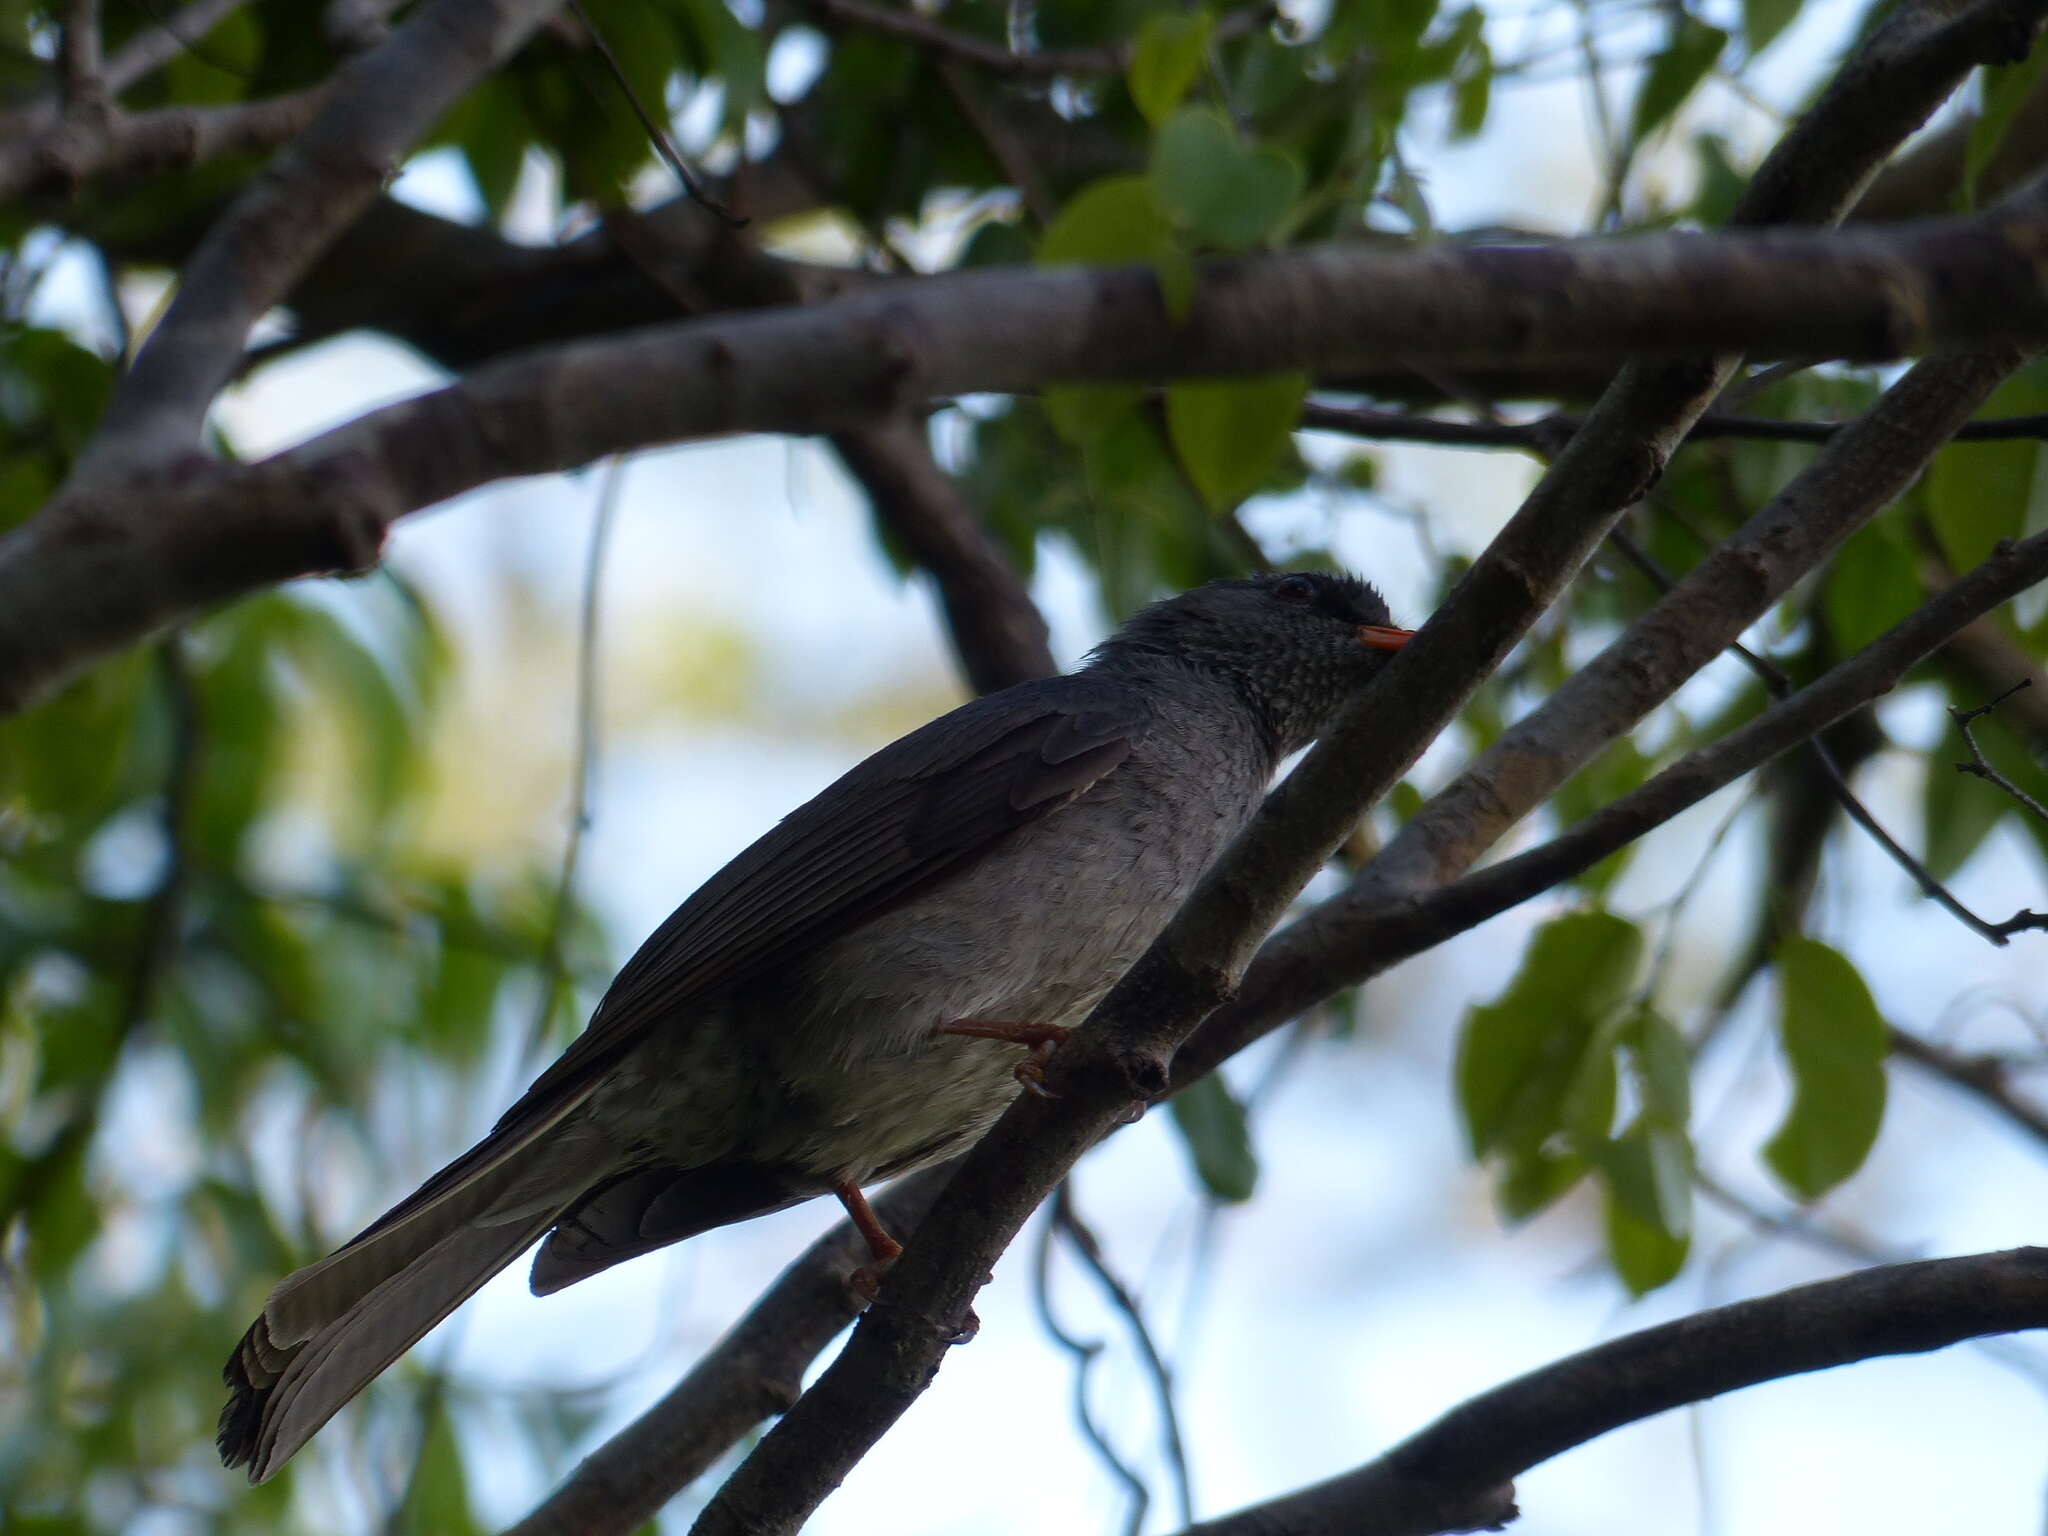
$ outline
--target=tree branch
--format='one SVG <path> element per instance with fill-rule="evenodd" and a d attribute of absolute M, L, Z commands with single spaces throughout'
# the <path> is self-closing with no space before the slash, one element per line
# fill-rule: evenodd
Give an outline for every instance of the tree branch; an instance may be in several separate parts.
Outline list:
<path fill-rule="evenodd" d="M 907 415 L 861 431 L 836 434 L 832 442 L 851 471 L 867 491 L 879 523 L 937 583 L 955 652 L 971 686 L 981 694 L 1055 673 L 1046 624 L 1014 564 L 978 520 L 955 483 L 934 461 L 923 421 Z"/>
<path fill-rule="evenodd" d="M 895 38 L 945 59 L 957 60 L 998 76 L 1046 80 L 1057 77 L 1119 74 L 1129 66 L 1134 46 L 1129 40 L 1097 47 L 1021 51 L 944 25 L 915 10 L 888 7 L 865 0 L 804 0 L 804 7 L 826 25 L 839 30 L 863 30 Z M 1219 41 L 1246 35 L 1271 20 L 1276 7 L 1262 4 L 1226 14 L 1217 21 L 1212 36 Z"/>
<path fill-rule="evenodd" d="M 499 65 L 560 0 L 434 0 L 344 71 L 314 121 L 276 163 L 249 185 L 203 242 L 182 274 L 177 296 L 119 384 L 80 471 L 91 479 L 137 471 L 193 450 L 213 399 L 235 371 L 250 329 L 377 194 L 406 151 L 477 78 Z"/>
<path fill-rule="evenodd" d="M 105 77 L 109 93 L 116 96 L 184 52 L 196 50 L 204 36 L 247 0 L 192 0 L 185 7 L 155 27 L 139 32 L 111 55 L 106 64 Z"/>
<path fill-rule="evenodd" d="M 1988 762 L 1974 736 L 1972 728 L 1975 721 L 1994 712 L 2011 697 L 2032 685 L 2033 679 L 2028 676 L 2013 684 L 2001 694 L 1985 703 L 1966 710 L 1951 705 L 1948 711 L 1971 755 L 1971 761 L 1955 763 L 1955 771 L 1975 776 L 1999 788 L 2037 818 L 2048 823 L 2048 809 Z"/>
<path fill-rule="evenodd" d="M 562 1485 L 503 1536 L 597 1536 L 635 1531 L 766 1417 L 786 1411 L 798 1398 L 806 1366 L 856 1317 L 865 1301 L 848 1285 L 847 1276 L 869 1254 L 864 1240 L 842 1220 L 785 1270 L 750 1310 L 666 1396 L 586 1458 Z M 898 1182 L 873 1200 L 876 1213 L 892 1233 L 909 1235 L 921 1224 L 936 1194 L 958 1165 L 955 1159 Z"/>
<path fill-rule="evenodd" d="M 2000 551 L 1848 661 L 1721 740 L 1701 748 L 1544 846 L 1378 913 L 1349 932 L 1349 946 L 1306 954 L 1298 942 L 1299 923 L 1268 943 L 1248 977 L 1244 1001 L 1215 1014 L 1174 1058 L 1173 1088 L 1184 1087 L 1280 1021 L 1569 878 L 1894 687 L 1910 668 L 1944 645 L 1955 633 L 2048 574 L 2048 533 Z M 784 1274 L 750 1313 L 662 1403 L 597 1452 L 511 1536 L 595 1536 L 634 1529 L 756 1424 L 793 1401 L 773 1384 L 799 1382 L 807 1365 L 854 1315 L 858 1303 L 840 1282 L 866 1250 L 850 1225 L 842 1222 Z M 956 1162 L 885 1191 L 883 1215 L 892 1231 L 916 1228 Z M 1274 973 L 1302 979 L 1302 989 L 1280 1004 L 1258 978 Z"/>
<path fill-rule="evenodd" d="M 2048 1249 L 2027 1249 L 1880 1267 L 1725 1306 L 1615 1339 L 1515 1379 L 1463 1404 L 1411 1439 L 1353 1472 L 1237 1514 L 1189 1528 L 1188 1536 L 1426 1536 L 1499 1524 L 1513 1516 L 1512 1477 L 1625 1424 L 1764 1382 L 1884 1356 L 1927 1352 L 1988 1335 L 2048 1326 Z"/>
<path fill-rule="evenodd" d="M 1994 355 L 1919 363 L 1862 418 L 1826 445 L 1807 468 L 1727 542 L 1708 555 L 1600 656 L 1566 680 L 1540 707 L 1515 724 L 1414 818 L 1355 882 L 1362 890 L 1419 889 L 1443 883 L 1464 869 L 1607 743 L 1625 732 L 1762 615 L 1799 578 L 1918 477 L 1927 461 L 2026 355 L 2010 349 Z"/>
<path fill-rule="evenodd" d="M 1020 1099 L 970 1153 L 839 1357 L 713 1498 L 694 1528 L 702 1536 L 793 1531 L 929 1383 L 992 1264 L 1032 1210 L 1087 1147 L 1165 1085 L 1171 1054 L 1194 1027 L 1233 993 L 1253 948 L 1365 809 L 1387 790 L 1565 584 L 1724 382 L 1734 361 L 1628 367 L 1534 493 L 1426 625 L 1279 788 L 1155 942 L 1047 1069 L 1054 1100 Z M 1737 212 L 1746 219 L 1837 215 L 1866 171 L 1951 88 L 1968 55 L 1954 52 L 1948 76 L 1898 67 L 1918 57 L 1900 38 L 1926 40 L 1928 11 L 1903 11 L 1876 35 L 1766 163 Z M 2013 47 L 2009 8 L 1998 3 L 1966 14 L 1999 16 L 1998 47 Z M 1888 73 L 1898 75 L 1880 110 L 1869 92 Z M 1198 288 L 1189 322 L 1199 331 L 1207 294 Z M 1884 126 L 1840 116 L 1850 107 L 1869 109 Z M 1942 20 L 1930 34 L 1947 41 L 1961 23 Z M 1344 325 L 1324 304 L 1320 324 Z"/>
<path fill-rule="evenodd" d="M 114 109 L 63 115 L 38 132 L 11 137 L 0 143 L 0 200 L 40 192 L 68 194 L 94 176 L 137 175 L 188 168 L 225 156 L 260 153 L 274 148 L 305 128 L 326 98 L 330 87 L 324 84 L 297 93 L 223 106 L 166 108 L 132 114 Z"/>
<path fill-rule="evenodd" d="M 1725 736 L 1680 758 L 1638 787 L 1574 823 L 1567 831 L 1536 847 L 1444 884 L 1364 903 L 1355 887 L 1326 901 L 1266 944 L 1246 976 L 1240 997 L 1207 1020 L 1174 1060 L 1175 1087 L 1205 1074 L 1253 1041 L 1342 989 L 1354 986 L 1571 878 L 1713 794 L 1892 690 L 1907 672 L 1984 614 L 2048 577 L 2048 533 L 2001 546 L 1988 560 L 1840 665 Z"/>
<path fill-rule="evenodd" d="M 1888 1029 L 1889 1052 L 1910 1061 L 1979 1099 L 2037 1142 L 2048 1148 L 2048 1113 L 2021 1098 L 2012 1086 L 2008 1060 L 1995 1054 L 1979 1055 L 1967 1054 L 1895 1026 Z"/>
<path fill-rule="evenodd" d="M 1528 422 L 1463 422 L 1365 407 L 1310 401 L 1303 405 L 1299 422 L 1302 429 L 1327 431 L 1365 440 L 1415 443 L 1454 447 L 1518 449 L 1547 456 L 1584 426 L 1584 415 L 1559 411 Z M 1701 416 L 1685 439 L 1687 443 L 1730 439 L 1820 444 L 1843 431 L 1850 423 L 1787 420 L 1710 411 Z M 1950 440 L 1958 442 L 1975 442 L 2048 439 L 2048 413 L 1976 420 L 1966 424 Z"/>
<path fill-rule="evenodd" d="M 1801 354 L 1894 352 L 2048 335 L 2048 218 L 2013 212 L 1886 231 L 1667 236 L 1545 249 L 1442 251 L 1400 256 L 1335 247 L 1202 268 L 1186 318 L 1172 322 L 1149 269 L 994 269 L 889 285 L 810 308 L 686 322 L 504 360 L 443 389 L 374 412 L 253 467 L 195 463 L 117 487 L 88 476 L 0 543 L 0 711 L 17 708 L 92 658 L 213 602 L 301 574 L 367 567 L 393 519 L 499 477 L 568 468 L 635 447 L 739 431 L 815 432 L 872 424 L 931 398 L 1092 378 L 1158 378 L 1342 366 L 1390 358 L 1561 349 L 1577 355 L 1690 345 L 1767 345 L 1776 337 Z M 1618 509 L 1644 488 L 1720 383 L 1722 370 L 1680 365 L 1599 431 L 1590 421 L 1546 480 Z M 106 431 L 131 445 L 156 436 L 131 437 L 117 412 Z M 1525 522 L 1515 537 L 1547 544 L 1553 534 Z M 1547 490 L 1525 512 L 1546 522 Z M 169 318 L 143 350 L 165 346 Z M 1504 592 L 1524 583 L 1503 567 Z"/>

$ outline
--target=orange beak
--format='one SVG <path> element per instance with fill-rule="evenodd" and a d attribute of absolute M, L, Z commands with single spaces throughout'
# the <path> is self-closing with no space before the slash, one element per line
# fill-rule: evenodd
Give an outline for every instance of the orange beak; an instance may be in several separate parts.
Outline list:
<path fill-rule="evenodd" d="M 1401 650 L 1413 636 L 1414 631 L 1403 629 L 1368 624 L 1357 626 L 1357 641 L 1363 648 L 1392 653 Z"/>

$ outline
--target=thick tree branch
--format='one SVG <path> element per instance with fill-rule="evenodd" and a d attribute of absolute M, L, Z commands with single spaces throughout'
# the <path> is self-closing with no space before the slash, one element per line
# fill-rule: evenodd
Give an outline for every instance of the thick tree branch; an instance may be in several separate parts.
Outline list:
<path fill-rule="evenodd" d="M 1398 256 L 1337 247 L 1203 268 L 1186 318 L 1170 319 L 1149 270 L 993 269 L 882 287 L 811 308 L 688 322 L 505 360 L 442 390 L 382 409 L 253 467 L 191 463 L 133 484 L 75 484 L 32 522 L 0 539 L 0 709 L 17 708 L 91 659 L 206 605 L 295 575 L 368 566 L 395 518 L 499 477 L 568 468 L 625 449 L 734 431 L 827 432 L 872 424 L 938 395 L 1025 389 L 1060 380 L 1210 375 L 1556 347 L 1576 355 L 1689 345 L 1786 345 L 1802 354 L 1870 354 L 1963 346 L 2005 336 L 2048 338 L 2048 219 L 2010 211 L 1978 219 L 1839 234 L 1778 232 L 1600 241 L 1550 249 L 1444 251 Z M 1649 374 L 1637 368 L 1626 404 L 1575 436 L 1546 483 L 1618 510 L 1644 488 L 1723 379 L 1723 370 L 1681 365 Z M 1532 502 L 1516 539 L 1548 545 L 1549 490 Z M 1503 603 L 1527 583 L 1505 563 L 1493 567 Z"/>
<path fill-rule="evenodd" d="M 236 370 L 250 329 L 377 194 L 409 148 L 475 80 L 500 64 L 560 0 L 435 0 L 341 73 L 325 106 L 291 148 L 249 186 L 206 238 L 184 270 L 176 298 L 121 381 L 82 469 L 93 478 L 141 468 L 193 450 L 214 397 Z"/>
<path fill-rule="evenodd" d="M 1623 1425 L 1764 1382 L 1883 1356 L 1927 1352 L 1989 1335 L 2048 1326 L 2048 1249 L 2027 1249 L 1880 1267 L 1715 1309 L 1615 1339 L 1515 1379 L 1463 1404 L 1411 1439 L 1353 1472 L 1229 1517 L 1192 1526 L 1185 1536 L 1426 1536 L 1492 1525 L 1514 1516 L 1511 1479 L 1529 1468 Z"/>

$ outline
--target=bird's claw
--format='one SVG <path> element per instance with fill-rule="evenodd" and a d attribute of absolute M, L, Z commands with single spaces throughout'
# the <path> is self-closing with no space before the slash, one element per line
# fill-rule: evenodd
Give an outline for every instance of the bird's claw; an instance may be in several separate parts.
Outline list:
<path fill-rule="evenodd" d="M 1062 1097 L 1045 1086 L 1046 1064 L 1055 1043 L 1048 1041 L 1035 1046 L 1030 1055 L 1013 1069 L 1013 1074 L 1027 1092 L 1045 1101 L 1055 1101 Z"/>
<path fill-rule="evenodd" d="M 877 1298 L 883 1276 L 893 1261 L 879 1261 L 857 1267 L 847 1277 L 848 1287 L 867 1305 L 872 1305 Z"/>

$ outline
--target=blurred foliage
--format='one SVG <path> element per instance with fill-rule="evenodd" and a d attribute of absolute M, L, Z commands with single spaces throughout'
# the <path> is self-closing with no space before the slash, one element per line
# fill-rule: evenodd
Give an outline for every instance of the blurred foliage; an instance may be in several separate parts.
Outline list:
<path fill-rule="evenodd" d="M 403 1368 L 276 1483 L 249 1493 L 219 1473 L 209 1442 L 219 1363 L 272 1280 L 344 1236 L 351 1216 L 404 1186 L 390 1125 L 427 1122 L 434 1156 L 455 1149 L 448 1105 L 502 1097 L 505 1059 L 540 1024 L 559 1039 L 589 1001 L 559 957 L 601 973 L 606 939 L 572 902 L 559 929 L 555 870 L 434 833 L 436 739 L 450 715 L 457 656 L 429 602 L 392 576 L 270 593 L 109 662 L 49 704 L 0 728 L 0 1526 L 23 1533 L 158 1530 L 337 1529 L 336 1501 L 293 1493 L 339 1466 L 409 1530 L 477 1530 L 458 1388 Z M 1753 155 L 1694 111 L 1713 90 L 1749 91 L 1749 70 L 1818 0 L 1533 6 L 1513 25 L 1456 0 L 1337 0 L 1268 17 L 1178 0 L 959 0 L 918 14 L 984 44 L 1096 50 L 1129 44 L 1126 65 L 1049 81 L 943 68 L 920 46 L 775 0 L 584 0 L 640 100 L 690 126 L 684 149 L 714 168 L 781 156 L 819 190 L 820 206 L 766 238 L 802 241 L 825 214 L 863 261 L 911 244 L 940 262 L 1128 263 L 1151 268 L 1170 313 L 1188 303 L 1195 260 L 1336 239 L 1414 246 L 1449 237 L 1431 205 L 1432 157 L 1485 133 L 1504 91 L 1627 50 L 1641 67 L 1609 77 L 1599 216 L 1616 228 L 1722 221 Z M 1635 1294 L 1667 1282 L 1688 1258 L 1695 1179 L 1691 1076 L 1716 1010 L 1668 984 L 1687 893 L 1652 909 L 1628 900 L 1633 848 L 1577 879 L 1501 994 L 1465 1017 L 1453 1088 L 1471 1145 L 1513 1221 L 1590 1190 L 1614 1274 Z M 1310 380 L 1291 374 L 1168 387 L 1072 386 L 950 413 L 964 491 L 1024 569 L 1050 544 L 1078 554 L 1109 613 L 1265 562 L 1330 563 L 1313 534 L 1269 549 L 1240 515 L 1247 500 L 1296 491 L 1416 537 L 1446 591 L 1463 565 L 1434 535 L 1453 508 L 1393 501 L 1376 450 L 1305 447 L 1289 430 Z M 38 296 L 65 239 L 85 233 L 130 267 L 173 262 L 256 164 L 231 160 L 86 188 L 0 219 L 0 530 L 31 515 L 92 432 L 120 359 Z M 1867 643 L 2003 538 L 2048 526 L 2038 441 L 1960 445 L 1759 626 L 1760 644 L 1799 682 Z M 1768 1143 L 1742 1149 L 1803 1203 L 1853 1176 L 1882 1127 L 1886 1020 L 1848 958 L 1804 933 L 1803 905 L 1759 886 L 1751 901 L 1790 1102 Z M 565 228 L 653 186 L 652 151 L 580 24 L 565 14 L 448 114 L 423 148 L 460 156 L 489 224 L 501 224 L 534 163 L 551 164 Z M 124 106 L 226 105 L 305 86 L 346 62 L 316 3 L 245 4 L 125 92 Z M 1662 570 L 1680 575 L 1812 460 L 1811 445 L 1716 440 L 1681 452 L 1630 528 Z M 1453 757 L 1482 749 L 1655 600 L 1649 581 L 1603 556 L 1485 686 L 1453 731 Z M 1992 847 L 2048 856 L 2048 830 L 1987 783 L 1949 771 L 1954 738 L 1883 745 L 1919 762 L 1925 820 L 1899 832 L 1942 878 Z M 1765 690 L 1728 669 L 1589 764 L 1545 811 L 1546 830 L 1575 821 L 1759 709 Z M 1217 1200 L 1249 1198 L 1259 1175 L 1255 1118 L 1219 1079 L 1174 1101 L 1195 1182 Z M 1877 396 L 1879 373 L 1831 368 L 1792 373 L 1743 401 L 1745 414 L 1805 422 L 1848 419 Z M 655 637 L 679 690 L 737 715 L 753 691 L 734 639 L 701 626 Z M 0 5 L 0 107 L 47 91 L 60 6 Z M 2042 70 L 2039 56 L 1987 78 L 1962 204 Z M 534 1457 L 563 1466 L 590 1419 L 579 1400 L 536 1393 L 511 1415 Z M 1995 764 L 2040 796 L 2044 734 L 1995 716 L 1979 728 Z M 1947 660 L 1918 681 L 1924 701 L 1971 706 L 1997 690 L 1982 669 Z M 2048 649 L 2048 605 L 2026 600 L 1995 622 L 2018 655 Z M 1987 415 L 2048 411 L 2048 365 L 2033 365 L 1998 394 Z M 1660 145 L 1697 174 L 1632 195 L 1627 170 Z M 1404 782 L 1374 819 L 1382 837 L 1416 813 L 1441 772 Z M 103 6 L 108 53 L 159 21 L 159 6 Z M 1856 834 L 1833 812 L 1802 829 L 1817 851 Z M 1765 777 L 1741 816 L 1761 817 L 1792 774 Z M 1351 1035 L 1367 1012 L 1346 996 L 1326 1010 Z M 1013 185 L 1015 153 L 1038 163 L 1040 187 Z M 771 96 L 771 59 L 802 83 Z"/>

